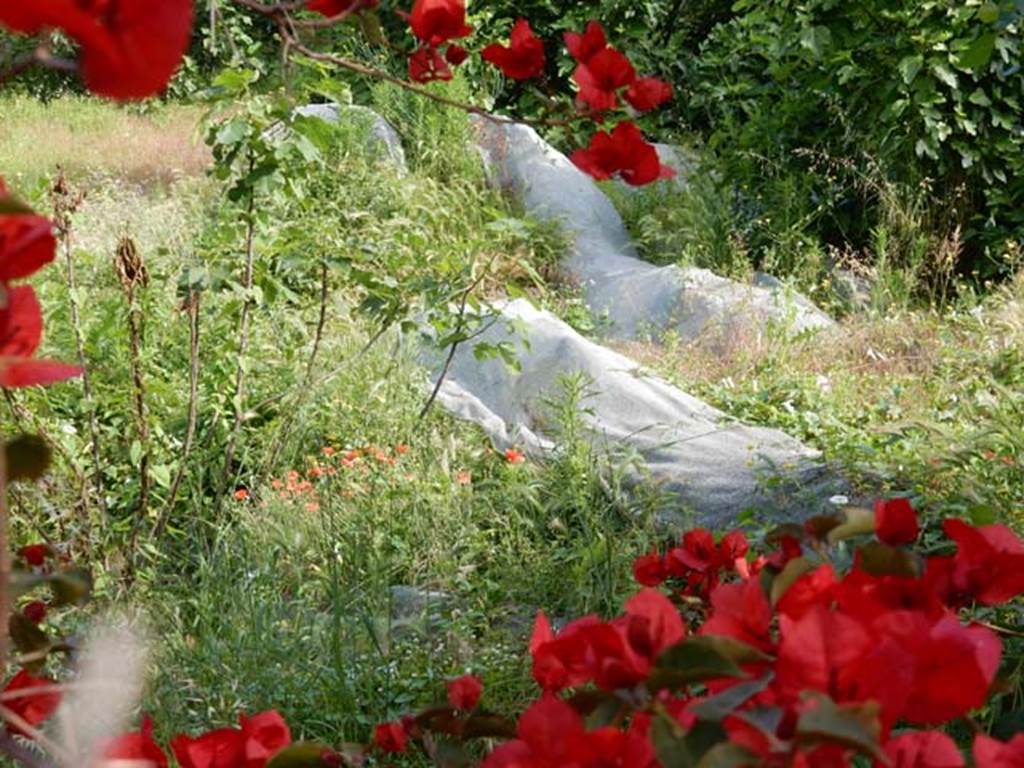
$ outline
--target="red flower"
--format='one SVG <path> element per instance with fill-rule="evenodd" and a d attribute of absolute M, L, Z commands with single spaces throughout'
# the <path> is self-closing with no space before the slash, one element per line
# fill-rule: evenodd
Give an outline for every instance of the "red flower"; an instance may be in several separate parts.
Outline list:
<path fill-rule="evenodd" d="M 47 608 L 46 604 L 40 601 L 33 601 L 26 605 L 22 610 L 22 614 L 30 621 L 35 624 L 40 624 L 45 620 L 47 613 Z"/>
<path fill-rule="evenodd" d="M 975 739 L 972 751 L 976 768 L 1020 768 L 1024 763 L 1024 734 L 1017 734 L 1008 743 L 1002 743 L 984 734 L 979 734 Z"/>
<path fill-rule="evenodd" d="M 411 11 L 407 16 L 408 22 L 415 36 L 429 46 L 436 47 L 451 40 L 466 37 L 472 32 L 472 28 L 465 23 L 465 3 L 461 0 L 416 0 Z"/>
<path fill-rule="evenodd" d="M 895 546 L 913 543 L 919 534 L 919 527 L 916 514 L 908 500 L 904 498 L 897 498 L 888 500 L 878 500 L 875 504 L 875 531 L 878 539 L 887 544 Z"/>
<path fill-rule="evenodd" d="M 355 12 L 366 9 L 374 8 L 378 6 L 380 0 L 308 0 L 306 7 L 309 11 L 318 13 L 328 18 L 332 18 L 348 12 Z"/>
<path fill-rule="evenodd" d="M 585 63 L 592 57 L 607 47 L 607 39 L 603 26 L 597 20 L 592 20 L 588 24 L 583 34 L 571 32 L 565 32 L 564 39 L 571 56 L 581 63 Z"/>
<path fill-rule="evenodd" d="M 182 734 L 173 738 L 170 743 L 170 748 L 181 768 L 238 768 L 243 765 L 245 744 L 242 732 L 235 728 L 223 728 L 208 732 L 195 738 Z"/>
<path fill-rule="evenodd" d="M 544 612 L 538 612 L 529 646 L 532 657 L 532 674 L 537 683 L 546 691 L 556 691 L 583 684 L 592 678 L 592 670 L 587 659 L 589 648 L 588 630 L 602 623 L 594 616 L 587 616 L 569 623 L 555 636 Z"/>
<path fill-rule="evenodd" d="M 446 49 L 444 59 L 452 66 L 459 66 L 468 58 L 469 53 L 464 47 L 454 44 L 449 44 Z"/>
<path fill-rule="evenodd" d="M 774 651 L 774 643 L 771 636 L 772 613 L 770 604 L 758 579 L 736 583 L 719 585 L 711 594 L 712 613 L 708 620 L 700 627 L 699 634 L 731 637 L 749 645 L 770 653 Z"/>
<path fill-rule="evenodd" d="M 24 278 L 29 276 L 53 260 L 55 256 L 56 246 L 52 223 L 46 218 L 32 214 L 0 214 L 0 281 L 5 282 Z M 0 177 L 0 201 L 10 197 Z"/>
<path fill-rule="evenodd" d="M 593 136 L 587 149 L 576 150 L 571 157 L 572 162 L 583 171 L 600 180 L 608 179 L 617 174 L 630 185 L 639 186 L 661 179 L 674 176 L 675 170 L 662 165 L 654 147 L 645 141 L 639 129 L 635 124 L 627 121 L 617 125 L 611 134 L 601 131 Z"/>
<path fill-rule="evenodd" d="M 884 749 L 890 761 L 890 768 L 962 768 L 965 764 L 963 756 L 952 739 L 944 733 L 932 731 L 927 732 L 915 731 L 901 734 L 889 740 L 885 745 Z"/>
<path fill-rule="evenodd" d="M 826 607 L 831 603 L 837 583 L 835 573 L 831 565 L 825 564 L 799 578 L 789 587 L 778 601 L 777 608 L 778 613 L 793 619 L 799 619 L 816 606 Z"/>
<path fill-rule="evenodd" d="M 152 768 L 167 768 L 168 760 L 165 754 L 155 741 L 153 737 L 153 722 L 147 715 L 143 720 L 139 731 L 123 734 L 111 740 L 102 748 L 101 753 L 105 761 L 131 761 L 135 764 Z"/>
<path fill-rule="evenodd" d="M 497 44 L 488 45 L 482 52 L 482 58 L 500 68 L 507 77 L 517 80 L 525 80 L 540 76 L 543 72 L 545 61 L 544 44 L 533 32 L 527 20 L 519 18 L 512 30 L 508 47 Z"/>
<path fill-rule="evenodd" d="M 100 2 L 96 0 L 36 0 L 30 3 L 7 2 L 0 5 L 0 23 L 13 31 L 34 35 L 50 28 L 61 29 L 81 46 L 80 64 L 83 77 L 88 88 L 98 94 L 122 100 L 144 98 L 160 92 L 177 69 L 191 40 L 193 0 L 122 0 L 118 2 Z"/>
<path fill-rule="evenodd" d="M 650 111 L 671 100 L 673 95 L 673 88 L 670 84 L 655 77 L 642 77 L 635 80 L 629 87 L 624 96 L 625 100 L 638 111 L 643 112 Z"/>
<path fill-rule="evenodd" d="M 49 545 L 45 544 L 33 544 L 25 546 L 18 550 L 18 554 L 28 565 L 36 567 L 44 565 L 47 558 L 52 555 L 52 551 Z"/>
<path fill-rule="evenodd" d="M 3 706 L 18 716 L 28 725 L 34 728 L 46 721 L 55 713 L 61 702 L 61 693 L 54 691 L 41 691 L 4 699 Z M 35 677 L 22 668 L 4 687 L 3 693 L 9 695 L 19 691 L 55 686 L 55 682 L 45 677 Z M 9 732 L 27 737 L 29 736 L 19 727 L 9 723 L 7 727 Z"/>
<path fill-rule="evenodd" d="M 447 63 L 436 48 L 431 46 L 424 46 L 419 48 L 410 55 L 408 62 L 408 73 L 411 80 L 422 83 L 434 81 L 447 81 L 452 79 L 453 75 Z"/>
<path fill-rule="evenodd" d="M 481 680 L 477 677 L 472 675 L 463 675 L 447 683 L 448 702 L 455 708 L 464 711 L 469 711 L 475 709 L 482 695 L 483 687 Z"/>
<path fill-rule="evenodd" d="M 934 558 L 929 561 L 927 578 L 935 582 L 949 604 L 960 605 L 976 600 L 987 605 L 1001 604 L 1024 592 L 1024 544 L 1006 525 L 988 525 L 975 528 L 958 519 L 949 519 L 944 522 L 943 531 L 958 544 L 957 554 L 950 560 L 943 561 Z"/>
<path fill-rule="evenodd" d="M 373 741 L 377 748 L 386 753 L 398 753 L 405 752 L 407 745 L 407 733 L 401 722 L 389 722 L 377 725 L 374 732 Z"/>
<path fill-rule="evenodd" d="M 234 492 L 233 496 L 235 500 L 240 501 L 246 501 L 250 495 L 247 489 L 241 488 Z"/>
<path fill-rule="evenodd" d="M 240 764 L 240 768 L 264 768 L 273 757 L 291 743 L 291 735 L 289 727 L 277 711 L 271 710 L 250 717 L 240 716 L 240 730 L 243 741 L 243 760 Z"/>
<path fill-rule="evenodd" d="M 513 464 L 519 464 L 525 462 L 526 458 L 524 453 L 514 448 L 509 448 L 504 452 L 504 456 L 507 462 Z"/>
<path fill-rule="evenodd" d="M 618 107 L 617 91 L 633 83 L 636 78 L 636 71 L 626 56 L 611 48 L 604 48 L 579 64 L 571 78 L 579 85 L 578 100 L 587 105 L 595 112 L 603 112 Z"/>
<path fill-rule="evenodd" d="M 656 587 L 663 583 L 667 577 L 663 557 L 656 551 L 635 559 L 633 565 L 633 572 L 635 580 L 640 584 L 647 587 Z"/>
<path fill-rule="evenodd" d="M 43 325 L 40 305 L 31 286 L 19 286 L 13 287 L 0 285 L 0 292 L 5 294 L 6 302 L 0 309 L 0 387 L 22 387 L 53 383 L 80 375 L 80 368 L 55 361 L 34 359 L 33 355 L 42 340 Z"/>

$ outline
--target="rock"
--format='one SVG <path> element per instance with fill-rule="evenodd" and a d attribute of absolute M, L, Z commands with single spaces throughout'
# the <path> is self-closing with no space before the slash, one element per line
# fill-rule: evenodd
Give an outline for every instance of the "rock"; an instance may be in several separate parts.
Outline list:
<path fill-rule="evenodd" d="M 684 511 L 692 512 L 698 523 L 722 527 L 733 523 L 740 512 L 750 509 L 777 519 L 817 513 L 828 507 L 828 498 L 844 490 L 820 462 L 818 454 L 780 431 L 738 424 L 714 408 L 640 369 L 636 362 L 584 338 L 552 314 L 535 309 L 527 300 L 519 299 L 500 306 L 501 318 L 480 337 L 491 344 L 509 340 L 515 345 L 521 369 L 517 374 L 499 360 L 478 361 L 470 345 L 460 349 L 440 390 L 438 402 L 455 415 L 478 423 L 500 449 L 516 446 L 538 456 L 554 445 L 545 427 L 551 422 L 544 401 L 559 394 L 561 376 L 581 374 L 590 380 L 592 395 L 580 406 L 594 443 L 604 449 L 632 448 L 645 459 L 650 476 L 677 500 L 663 517 L 672 522 L 684 522 Z M 428 362 L 434 371 L 441 370 L 441 354 L 434 352 Z M 512 328 L 524 328 L 528 347 Z"/>
<path fill-rule="evenodd" d="M 371 151 L 380 153 L 380 158 L 388 162 L 401 172 L 405 172 L 407 165 L 401 138 L 395 128 L 385 119 L 370 108 L 357 105 L 341 105 L 334 103 L 304 105 L 296 109 L 295 113 L 309 117 L 316 117 L 333 124 L 337 124 L 346 121 L 365 125 L 368 131 L 368 145 Z"/>
<path fill-rule="evenodd" d="M 870 308 L 872 302 L 873 284 L 868 278 L 849 269 L 836 267 L 831 273 L 831 282 L 836 294 L 849 310 L 856 311 L 862 311 Z"/>
<path fill-rule="evenodd" d="M 520 194 L 528 211 L 537 218 L 558 220 L 573 237 L 571 251 L 563 266 L 571 279 L 579 283 L 591 310 L 608 319 L 608 334 L 613 338 L 631 339 L 673 330 L 686 340 L 697 338 L 710 330 L 734 330 L 741 324 L 761 332 L 771 323 L 794 333 L 831 326 L 834 322 L 806 298 L 784 289 L 746 285 L 718 277 L 706 270 L 655 266 L 640 260 L 618 212 L 597 185 L 528 126 L 497 123 L 481 119 L 476 122 L 482 152 L 494 184 Z"/>
<path fill-rule="evenodd" d="M 392 632 L 398 634 L 405 630 L 424 626 L 434 627 L 440 624 L 453 608 L 454 598 L 448 593 L 406 585 L 394 585 L 389 588 L 391 603 L 391 624 Z"/>

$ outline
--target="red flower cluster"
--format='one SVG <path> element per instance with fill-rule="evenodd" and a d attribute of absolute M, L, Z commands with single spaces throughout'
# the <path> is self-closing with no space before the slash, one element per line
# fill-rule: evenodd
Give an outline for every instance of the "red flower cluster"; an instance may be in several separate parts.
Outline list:
<path fill-rule="evenodd" d="M 420 45 L 410 56 L 408 64 L 409 78 L 417 82 L 426 82 L 438 80 L 451 80 L 453 75 L 449 66 L 459 66 L 468 56 L 468 52 L 460 46 L 451 42 L 468 36 L 473 30 L 465 21 L 466 12 L 464 0 L 416 0 L 410 13 L 402 14 Z M 446 50 L 442 56 L 439 48 L 446 45 Z"/>
<path fill-rule="evenodd" d="M 587 149 L 576 150 L 569 159 L 584 172 L 599 180 L 607 180 L 618 174 L 629 185 L 640 186 L 659 180 L 675 177 L 675 170 L 662 164 L 654 146 L 645 141 L 639 128 L 633 122 L 625 121 L 616 126 L 611 133 L 600 131 L 594 134 Z"/>
<path fill-rule="evenodd" d="M 751 573 L 751 567 L 746 558 L 749 548 L 748 541 L 742 532 L 734 531 L 724 536 L 717 546 L 709 530 L 701 528 L 687 532 L 683 537 L 681 545 L 671 549 L 663 555 L 656 552 L 638 558 L 634 563 L 634 576 L 639 584 L 649 587 L 656 587 L 670 579 L 681 581 L 681 593 L 699 597 L 707 597 L 718 584 L 723 573 L 738 572 L 747 579 Z"/>
<path fill-rule="evenodd" d="M 619 107 L 619 93 L 626 88 L 624 99 L 636 110 L 642 112 L 656 108 L 670 100 L 673 94 L 672 85 L 653 77 L 638 77 L 634 67 L 626 56 L 608 45 L 605 31 L 599 22 L 591 21 L 583 34 L 566 33 L 565 41 L 570 53 L 578 62 L 572 77 L 579 87 L 579 101 L 597 114 Z"/>
<path fill-rule="evenodd" d="M 29 737 L 22 724 L 35 729 L 55 713 L 61 702 L 61 694 L 52 688 L 57 684 L 47 677 L 37 677 L 22 669 L 6 685 L 3 690 L 3 706 L 23 722 L 18 724 L 8 721 L 7 730 L 11 733 Z"/>
<path fill-rule="evenodd" d="M 22 387 L 52 383 L 76 376 L 81 372 L 79 368 L 54 361 L 33 359 L 34 354 L 42 341 L 43 325 L 41 308 L 33 288 L 26 285 L 12 285 L 11 281 L 22 279 L 31 275 L 54 259 L 56 247 L 52 224 L 49 220 L 31 213 L 0 214 L 0 387 Z M 0 178 L 0 203 L 10 207 L 15 205 Z"/>
<path fill-rule="evenodd" d="M 180 734 L 170 742 L 170 748 L 180 768 L 264 768 L 273 757 L 290 745 L 292 740 L 290 729 L 277 711 L 267 711 L 249 718 L 241 715 L 239 728 L 220 728 L 194 738 Z M 153 768 L 166 768 L 169 758 L 153 738 L 153 722 L 146 716 L 139 731 L 124 734 L 110 741 L 101 751 L 105 760 L 135 761 Z"/>
<path fill-rule="evenodd" d="M 572 622 L 556 634 L 543 614 L 539 614 L 530 646 L 534 677 L 546 693 L 519 720 L 517 738 L 498 748 L 484 763 L 485 768 L 565 765 L 659 767 L 649 732 L 653 720 L 669 715 L 681 733 L 709 717 L 722 726 L 738 764 L 822 766 L 847 766 L 857 750 L 896 766 L 934 768 L 965 765 L 956 744 L 942 732 L 912 731 L 889 737 L 897 723 L 934 727 L 961 717 L 983 704 L 999 667 L 1002 648 L 998 636 L 986 626 L 962 623 L 954 611 L 972 599 L 997 604 L 1024 592 L 1024 544 L 1005 526 L 974 527 L 949 519 L 943 528 L 959 546 L 955 556 L 926 558 L 919 576 L 884 572 L 872 558 L 880 546 L 896 563 L 899 550 L 883 542 L 908 543 L 917 537 L 918 522 L 909 502 L 898 500 L 877 505 L 875 523 L 879 542 L 862 548 L 850 573 L 840 578 L 828 562 L 815 567 L 790 537 L 779 554 L 749 562 L 746 537 L 736 531 L 717 543 L 706 529 L 688 532 L 679 547 L 639 558 L 633 568 L 639 582 L 649 586 L 627 603 L 624 615 L 607 623 L 591 616 Z M 625 725 L 587 731 L 579 712 L 554 694 L 590 683 L 634 703 L 635 712 Z M 708 617 L 690 641 L 678 608 L 651 585 L 679 581 L 686 596 L 708 598 Z M 1024 736 L 1004 745 L 981 735 L 974 745 L 975 762 L 983 768 L 1014 765 L 1024 754 Z M 687 657 L 687 648 L 707 655 L 709 648 L 729 648 L 727 655 L 740 664 L 733 673 L 690 676 L 703 656 Z M 831 717 L 848 726 L 856 717 L 877 744 L 853 743 L 841 733 L 811 732 Z M 680 692 L 689 686 L 673 682 L 673 673 L 707 686 L 699 696 Z M 783 578 L 798 564 L 800 576 Z"/>
<path fill-rule="evenodd" d="M 545 56 L 543 43 L 534 33 L 526 19 L 519 19 L 513 27 L 510 38 L 510 45 L 506 47 L 498 44 L 491 44 L 484 48 L 481 54 L 482 58 L 500 68 L 507 77 L 517 80 L 526 80 L 540 76 L 544 72 Z"/>
<path fill-rule="evenodd" d="M 191 38 L 193 0 L 121 0 L 117 2 L 102 0 L 33 0 L 33 2 L 7 2 L 0 4 L 0 24 L 15 32 L 35 35 L 50 29 L 60 29 L 81 46 L 80 65 L 83 78 L 88 88 L 98 94 L 121 100 L 145 98 L 160 92 L 178 67 Z"/>

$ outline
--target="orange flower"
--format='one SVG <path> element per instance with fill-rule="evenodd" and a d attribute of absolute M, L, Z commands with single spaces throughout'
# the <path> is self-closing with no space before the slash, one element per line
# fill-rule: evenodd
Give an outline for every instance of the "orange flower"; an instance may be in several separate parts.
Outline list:
<path fill-rule="evenodd" d="M 524 453 L 514 448 L 509 448 L 504 452 L 504 456 L 507 461 L 512 464 L 519 464 L 525 462 L 526 458 Z"/>
<path fill-rule="evenodd" d="M 234 492 L 234 496 L 235 500 L 240 501 L 245 501 L 249 499 L 249 491 L 243 488 L 239 488 Z"/>
<path fill-rule="evenodd" d="M 410 449 L 408 445 L 400 443 L 395 446 L 395 452 L 400 455 L 406 454 Z"/>
<path fill-rule="evenodd" d="M 469 485 L 471 482 L 471 473 L 467 470 L 460 470 L 456 475 L 455 480 L 458 485 L 465 486 Z"/>
<path fill-rule="evenodd" d="M 335 449 L 331 446 L 325 446 L 322 450 L 323 455 L 327 457 L 332 457 L 335 453 Z"/>
<path fill-rule="evenodd" d="M 305 504 L 305 510 L 311 513 L 319 511 L 320 507 L 317 502 L 309 502 Z"/>

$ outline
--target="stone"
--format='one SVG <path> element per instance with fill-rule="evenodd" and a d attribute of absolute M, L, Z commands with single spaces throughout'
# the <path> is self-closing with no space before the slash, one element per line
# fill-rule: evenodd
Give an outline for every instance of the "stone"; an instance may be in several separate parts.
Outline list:
<path fill-rule="evenodd" d="M 604 450 L 637 452 L 647 463 L 643 474 L 633 469 L 633 482 L 656 481 L 673 501 L 660 513 L 665 522 L 676 524 L 698 523 L 718 527 L 730 526 L 741 512 L 751 510 L 773 519 L 788 519 L 819 513 L 830 508 L 827 499 L 846 490 L 821 462 L 818 454 L 780 431 L 739 424 L 720 411 L 643 370 L 635 361 L 589 340 L 550 313 L 536 309 L 524 298 L 499 305 L 500 317 L 479 339 L 487 343 L 512 342 L 521 369 L 517 373 L 500 360 L 477 361 L 470 344 L 458 350 L 437 399 L 450 413 L 481 425 L 498 449 L 517 447 L 541 457 L 554 446 L 547 403 L 559 394 L 562 376 L 581 375 L 588 379 L 590 396 L 579 406 L 593 443 Z M 429 369 L 440 371 L 443 352 L 424 352 Z"/>
<path fill-rule="evenodd" d="M 573 240 L 563 267 L 569 278 L 580 286 L 590 309 L 605 321 L 606 334 L 612 338 L 631 339 L 650 337 L 672 330 L 684 340 L 697 339 L 710 331 L 732 333 L 740 324 L 762 333 L 771 324 L 793 334 L 833 326 L 833 321 L 806 298 L 781 286 L 766 287 L 735 282 L 701 269 L 674 266 L 658 267 L 640 259 L 622 220 L 609 199 L 594 182 L 528 126 L 477 119 L 478 141 L 493 184 L 520 195 L 529 214 L 544 220 L 558 220 Z"/>
<path fill-rule="evenodd" d="M 379 153 L 380 158 L 404 173 L 408 167 L 401 138 L 396 130 L 387 120 L 370 108 L 358 105 L 340 105 L 336 103 L 308 104 L 296 109 L 295 113 L 308 117 L 316 117 L 332 124 L 338 124 L 344 121 L 365 124 L 368 131 L 368 145 L 372 152 Z"/>

